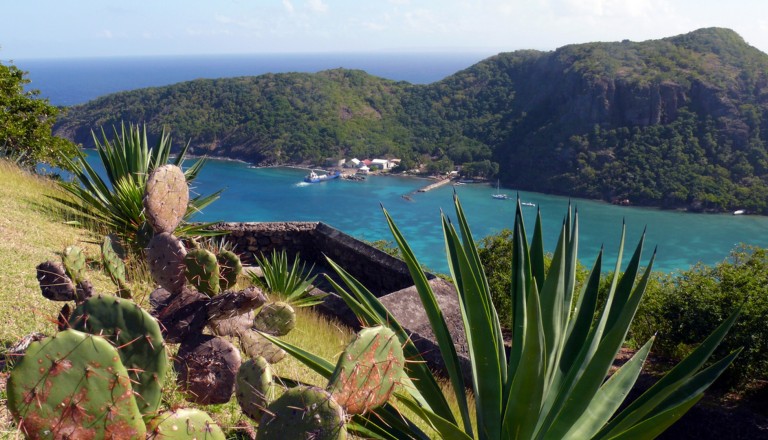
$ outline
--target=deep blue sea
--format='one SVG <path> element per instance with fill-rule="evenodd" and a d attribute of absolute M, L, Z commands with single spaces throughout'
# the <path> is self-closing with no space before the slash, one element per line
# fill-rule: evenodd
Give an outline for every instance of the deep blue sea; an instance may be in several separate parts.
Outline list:
<path fill-rule="evenodd" d="M 418 178 L 372 177 L 363 182 L 336 180 L 312 185 L 300 183 L 307 170 L 284 168 L 251 168 L 240 162 L 210 160 L 202 172 L 192 191 L 205 194 L 224 188 L 223 196 L 197 218 L 204 221 L 322 221 L 356 237 L 371 241 L 391 238 L 382 211 L 382 206 L 389 211 L 423 263 L 437 271 L 447 271 L 440 219 L 441 210 L 453 218 L 453 192 L 457 193 L 463 205 L 476 239 L 513 226 L 515 202 L 511 200 L 496 200 L 491 197 L 497 188 L 482 184 L 442 187 L 426 193 L 412 193 L 429 182 Z M 336 67 L 357 68 L 382 77 L 418 83 L 437 81 L 482 59 L 483 55 L 414 54 L 388 55 L 281 55 L 114 59 L 55 60 L 15 61 L 16 66 L 28 71 L 33 86 L 56 105 L 70 105 L 85 102 L 103 94 L 140 87 L 158 86 L 189 79 L 252 75 L 268 72 L 302 71 L 313 72 Z M 520 199 L 537 204 L 537 208 L 525 207 L 526 226 L 531 234 L 537 209 L 542 211 L 546 246 L 550 251 L 554 245 L 569 203 L 578 209 L 580 222 L 579 259 L 590 266 L 602 245 L 606 248 L 605 271 L 613 269 L 623 221 L 627 229 L 626 260 L 643 231 L 648 228 L 643 262 L 647 262 L 654 247 L 659 247 L 654 269 L 665 271 L 685 269 L 698 262 L 713 264 L 723 260 L 740 243 L 768 247 L 768 217 L 696 214 L 630 207 L 621 207 L 595 201 L 572 199 L 520 191 Z M 502 192 L 515 196 L 516 188 L 501 188 Z"/>

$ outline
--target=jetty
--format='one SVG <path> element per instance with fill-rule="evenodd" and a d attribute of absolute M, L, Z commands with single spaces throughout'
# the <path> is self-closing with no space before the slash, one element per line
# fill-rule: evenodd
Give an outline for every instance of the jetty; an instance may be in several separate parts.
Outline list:
<path fill-rule="evenodd" d="M 426 192 L 444 185 L 449 184 L 452 180 L 448 178 L 435 182 L 417 190 L 417 192 Z"/>

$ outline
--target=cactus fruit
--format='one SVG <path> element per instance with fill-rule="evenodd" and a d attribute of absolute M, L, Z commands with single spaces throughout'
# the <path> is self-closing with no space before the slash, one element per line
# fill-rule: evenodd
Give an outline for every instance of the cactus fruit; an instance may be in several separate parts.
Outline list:
<path fill-rule="evenodd" d="M 29 438 L 78 439 L 114 438 L 126 439 L 143 438 L 146 430 L 131 387 L 131 382 L 115 348 L 103 338 L 73 330 L 68 330 L 38 342 L 33 342 L 11 373 L 7 389 L 9 407 L 22 432 Z"/>
<path fill-rule="evenodd" d="M 207 413 L 196 409 L 183 408 L 162 413 L 150 421 L 147 431 L 149 440 L 187 440 L 191 439 L 208 440 L 224 440 L 226 437 L 221 429 L 211 418 Z"/>
<path fill-rule="evenodd" d="M 161 398 L 161 390 L 169 365 L 168 358 L 159 325 L 155 319 L 133 302 L 110 296 L 97 295 L 91 298 L 78 306 L 73 312 L 70 318 L 70 324 L 74 329 L 106 337 L 116 346 L 123 364 L 130 372 L 134 391 L 138 394 L 137 404 L 142 414 L 152 414 L 157 411 Z"/>
<path fill-rule="evenodd" d="M 87 264 L 85 256 L 81 248 L 74 246 L 68 246 L 63 252 L 62 259 L 66 272 L 69 277 L 75 284 L 79 283 L 85 279 L 85 272 Z"/>
<path fill-rule="evenodd" d="M 161 233 L 155 235 L 150 241 L 146 253 L 152 277 L 156 283 L 173 294 L 179 293 L 183 288 L 185 284 L 185 273 L 186 267 L 184 261 L 187 252 L 182 242 L 170 233 Z"/>
<path fill-rule="evenodd" d="M 183 172 L 178 166 L 167 164 L 153 170 L 148 177 L 144 196 L 142 200 L 148 222 L 157 233 L 167 232 L 171 233 L 178 227 L 186 212 L 189 200 L 189 189 Z"/>
<path fill-rule="evenodd" d="M 260 420 L 257 440 L 288 439 L 341 440 L 347 439 L 344 410 L 331 396 L 327 391 L 316 387 L 300 386 L 289 389 L 268 406 Z"/>
<path fill-rule="evenodd" d="M 260 356 L 264 358 L 271 364 L 275 364 L 281 361 L 286 356 L 286 352 L 269 341 L 256 331 L 249 330 L 239 335 L 241 349 L 250 357 L 255 357 Z"/>
<path fill-rule="evenodd" d="M 116 251 L 114 247 L 112 238 L 109 236 L 105 236 L 101 249 L 102 251 L 102 259 L 103 265 L 111 279 L 118 287 L 118 295 L 122 298 L 131 298 L 131 292 L 127 285 L 126 281 L 125 264 Z"/>
<path fill-rule="evenodd" d="M 67 275 L 63 265 L 59 263 L 49 261 L 39 264 L 36 268 L 37 277 L 43 296 L 48 299 L 55 301 L 72 301 L 75 297 L 75 287 L 71 279 Z"/>
<path fill-rule="evenodd" d="M 174 362 L 174 368 L 178 373 L 177 382 L 181 390 L 185 392 L 187 400 L 200 404 L 210 404 L 225 403 L 230 400 L 234 389 L 236 375 L 241 363 L 240 351 L 228 341 L 220 337 L 201 334 L 194 338 L 182 342 Z"/>
<path fill-rule="evenodd" d="M 356 337 L 344 350 L 329 381 L 328 389 L 339 404 L 343 406 L 348 414 L 363 414 L 386 403 L 394 389 L 402 377 L 405 359 L 399 340 L 392 330 L 381 326 L 364 329 L 357 333 Z"/>
<path fill-rule="evenodd" d="M 254 319 L 253 326 L 256 330 L 266 333 L 273 336 L 282 336 L 288 334 L 295 326 L 296 322 L 294 309 L 287 303 L 278 301 L 264 305 Z"/>
<path fill-rule="evenodd" d="M 190 250 L 187 254 L 184 260 L 186 267 L 186 278 L 188 282 L 200 292 L 212 297 L 219 293 L 219 268 L 216 257 L 213 253 L 204 248 Z"/>
<path fill-rule="evenodd" d="M 216 256 L 219 267 L 219 278 L 220 290 L 225 291 L 231 289 L 236 285 L 239 276 L 243 270 L 241 261 L 238 255 L 229 250 L 221 250 Z"/>
<path fill-rule="evenodd" d="M 259 421 L 262 415 L 263 411 L 272 399 L 273 390 L 271 366 L 263 357 L 255 357 L 241 364 L 236 377 L 236 383 L 235 394 L 238 402 L 243 412 L 254 421 Z"/>

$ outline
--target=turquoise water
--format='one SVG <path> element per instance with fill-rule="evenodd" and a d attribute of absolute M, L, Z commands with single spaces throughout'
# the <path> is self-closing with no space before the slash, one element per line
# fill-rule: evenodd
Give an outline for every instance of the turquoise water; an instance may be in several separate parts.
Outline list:
<path fill-rule="evenodd" d="M 411 245 L 420 261 L 436 271 L 447 271 L 440 219 L 441 210 L 454 219 L 452 196 L 455 189 L 461 201 L 476 239 L 513 226 L 515 202 L 511 200 L 497 200 L 490 198 L 497 188 L 481 184 L 442 187 L 426 193 L 411 193 L 430 182 L 423 179 L 373 175 L 363 182 L 336 180 L 312 185 L 301 183 L 305 170 L 286 168 L 249 168 L 245 163 L 211 160 L 205 166 L 192 191 L 205 194 L 224 188 L 223 196 L 196 218 L 202 221 L 321 221 L 363 240 L 392 240 L 382 212 L 382 206 L 388 210 Z M 621 207 L 599 202 L 573 199 L 571 204 L 579 211 L 580 227 L 579 257 L 583 263 L 591 265 L 601 246 L 605 246 L 606 257 L 604 271 L 613 268 L 620 238 L 622 221 L 626 221 L 627 243 L 625 254 L 630 254 L 643 231 L 647 226 L 646 245 L 643 262 L 647 263 L 654 247 L 658 246 L 658 255 L 654 268 L 663 271 L 686 269 L 700 261 L 710 265 L 722 261 L 739 242 L 768 247 L 768 217 L 696 214 L 630 207 Z M 550 251 L 554 245 L 569 203 L 569 198 L 520 191 L 521 200 L 536 203 L 542 212 L 546 246 Z M 537 208 L 525 207 L 525 219 L 528 230 L 532 232 Z M 515 196 L 516 190 L 502 188 L 502 192 Z M 402 198 L 403 194 L 410 194 L 412 202 Z"/>

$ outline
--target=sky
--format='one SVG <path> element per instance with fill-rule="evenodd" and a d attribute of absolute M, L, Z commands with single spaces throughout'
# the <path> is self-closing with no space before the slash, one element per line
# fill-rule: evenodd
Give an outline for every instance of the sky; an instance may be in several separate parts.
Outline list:
<path fill-rule="evenodd" d="M 23 0 L 5 0 L 0 15 L 0 60 L 86 57 L 278 53 L 313 53 L 440 52 L 444 51 L 494 53 L 524 49 L 553 50 L 564 45 L 597 41 L 641 41 L 678 35 L 704 27 L 724 27 L 733 29 L 750 44 L 768 54 L 768 0 L 336 0 Z"/>

